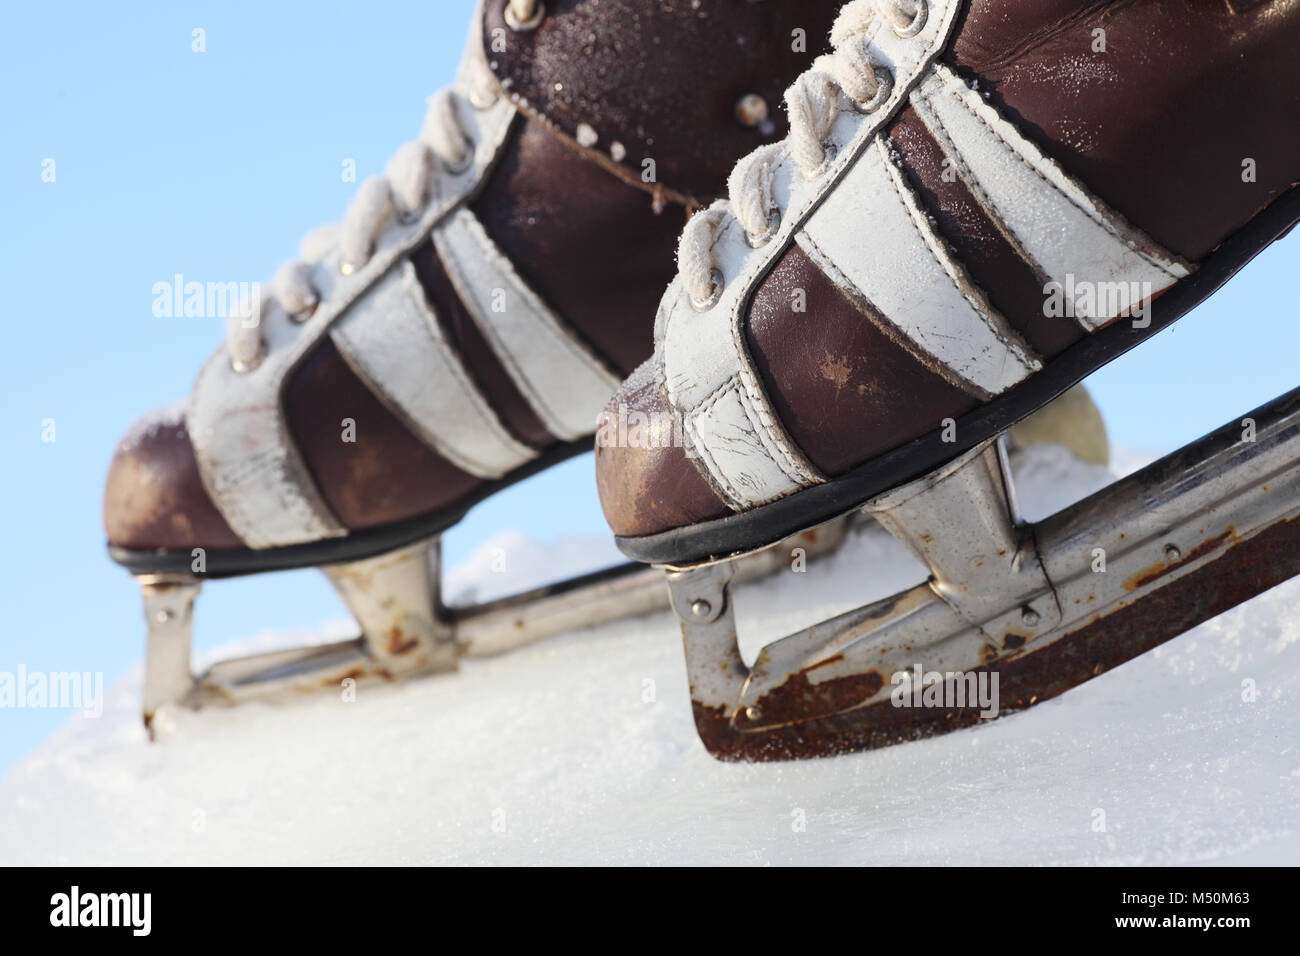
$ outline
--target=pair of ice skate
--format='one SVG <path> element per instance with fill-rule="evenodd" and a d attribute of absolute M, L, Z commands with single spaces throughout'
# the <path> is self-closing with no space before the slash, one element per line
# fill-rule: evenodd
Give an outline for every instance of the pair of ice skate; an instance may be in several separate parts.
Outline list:
<path fill-rule="evenodd" d="M 599 417 L 634 412 L 681 430 L 673 441 L 597 443 L 601 503 L 624 553 L 667 570 L 671 602 L 682 623 L 697 729 L 713 754 L 765 760 L 841 752 L 951 729 L 979 718 L 980 705 L 935 709 L 891 706 L 895 673 L 997 671 L 1003 714 L 1063 691 L 1300 571 L 1300 395 L 1293 393 L 1035 526 L 1019 520 L 1002 435 L 1100 366 L 1185 314 L 1300 217 L 1300 8 L 1283 1 L 1227 4 L 875 0 L 681 5 L 485 0 L 477 14 L 456 85 L 434 96 L 422 135 L 361 189 L 340 227 L 310 237 L 299 260 L 282 267 L 258 316 L 232 316 L 226 345 L 204 366 L 186 408 L 145 420 L 119 448 L 109 474 L 105 516 L 112 556 L 143 581 L 149 630 L 144 713 L 336 685 L 345 677 L 400 677 L 455 668 L 457 659 L 664 604 L 662 572 L 630 566 L 479 608 L 447 610 L 438 599 L 437 537 L 478 500 L 590 446 Z M 773 643 L 748 667 L 737 650 L 731 583 L 787 565 L 779 541 L 865 510 L 912 549 L 932 572 L 927 583 Z M 362 626 L 355 642 L 227 662 L 196 678 L 189 664 L 190 614 L 201 579 L 306 566 L 322 566 Z M 1059 415 L 1054 440 L 1096 446 L 1075 417 Z M 1065 288 L 1090 290 L 1067 311 L 1044 305 Z M 339 441 L 341 420 L 355 422 L 355 441 Z M 1107 292 L 1144 289 L 1140 303 Z"/>

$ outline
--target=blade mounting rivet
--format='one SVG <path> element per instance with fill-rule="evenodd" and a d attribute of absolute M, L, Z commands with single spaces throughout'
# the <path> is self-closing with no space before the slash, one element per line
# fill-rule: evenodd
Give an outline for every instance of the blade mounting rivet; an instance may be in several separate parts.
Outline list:
<path fill-rule="evenodd" d="M 761 718 L 762 713 L 760 708 L 751 705 L 746 707 L 745 711 L 745 715 L 748 720 L 755 721 Z"/>
<path fill-rule="evenodd" d="M 157 611 L 155 615 L 155 620 L 159 623 L 165 623 L 173 619 L 175 613 L 170 609 L 165 608 Z"/>
<path fill-rule="evenodd" d="M 1031 607 L 1024 607 L 1022 610 L 1022 621 L 1026 626 L 1033 627 L 1039 623 L 1040 619 L 1040 614 Z"/>
<path fill-rule="evenodd" d="M 704 617 L 710 614 L 712 607 L 710 603 L 703 599 L 697 599 L 692 602 L 691 607 L 692 614 L 698 617 Z"/>
<path fill-rule="evenodd" d="M 1182 555 L 1180 549 L 1175 545 L 1171 543 L 1165 545 L 1164 552 L 1166 560 L 1171 561 L 1175 561 L 1180 559 Z"/>

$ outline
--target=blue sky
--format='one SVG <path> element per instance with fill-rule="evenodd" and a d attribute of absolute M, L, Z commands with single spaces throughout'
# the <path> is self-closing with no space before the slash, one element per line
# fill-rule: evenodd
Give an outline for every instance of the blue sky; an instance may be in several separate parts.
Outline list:
<path fill-rule="evenodd" d="M 393 149 L 419 132 L 425 97 L 452 77 L 473 5 L 467 0 L 432 3 L 309 4 L 301 3 L 50 3 L 10 6 L 0 41 L 0 267 L 6 298 L 0 486 L 0 586 L 5 626 L 0 635 L 0 670 L 102 671 L 110 683 L 141 657 L 143 632 L 137 587 L 105 557 L 100 519 L 102 480 L 114 443 L 140 412 L 187 393 L 200 364 L 222 337 L 219 319 L 155 318 L 152 287 L 177 273 L 201 281 L 266 281 L 311 227 L 340 217 L 355 187 L 339 176 L 343 160 L 355 159 L 358 179 L 380 171 Z M 1294 273 L 1300 242 L 1294 235 L 1271 249 L 1193 315 L 1089 380 L 1115 443 L 1148 452 L 1168 450 L 1296 385 Z M 455 564 L 494 531 L 514 527 L 543 540 L 568 533 L 605 534 L 588 458 L 576 459 L 478 508 L 446 540 L 447 561 Z M 196 639 L 201 649 L 264 628 L 309 626 L 344 613 L 321 574 L 305 571 L 208 585 L 200 599 Z M 66 711 L 0 709 L 0 772 L 66 719 Z M 204 30 L 206 53 L 191 51 L 195 28 Z M 54 159 L 55 182 L 41 181 L 45 159 Z M 54 420 L 56 441 L 42 442 L 43 422 Z"/>

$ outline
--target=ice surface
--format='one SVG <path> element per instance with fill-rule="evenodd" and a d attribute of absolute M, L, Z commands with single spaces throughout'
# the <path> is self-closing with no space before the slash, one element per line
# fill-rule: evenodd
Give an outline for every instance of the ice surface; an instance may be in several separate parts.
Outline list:
<path fill-rule="evenodd" d="M 166 723 L 161 743 L 148 745 L 138 721 L 138 674 L 111 689 L 102 719 L 75 718 L 0 782 L 0 863 L 100 864 L 113 863 L 705 863 L 752 864 L 1300 862 L 1300 585 L 1294 580 L 1063 696 L 1025 712 L 952 735 L 859 755 L 796 764 L 724 765 L 707 757 L 691 725 L 678 631 L 667 613 L 576 633 L 495 659 L 466 662 L 458 674 L 393 687 L 361 688 L 355 704 L 331 696 L 293 705 L 178 715 Z M 917 580 L 921 572 L 885 535 L 869 527 L 803 574 L 783 573 L 740 592 L 740 621 L 749 645 Z M 512 535 L 493 540 L 449 578 L 449 592 L 463 600 L 486 597 L 600 563 L 613 553 L 606 542 L 574 539 L 552 548 Z M 1038 517 L 1102 485 L 1108 475 L 1051 447 L 1032 450 L 1019 470 L 1024 512 Z M 240 648 L 303 640 L 300 635 L 259 635 Z M 344 622 L 317 631 L 317 639 L 335 639 L 349 628 Z M 1256 682 L 1258 700 L 1242 700 L 1246 680 Z"/>

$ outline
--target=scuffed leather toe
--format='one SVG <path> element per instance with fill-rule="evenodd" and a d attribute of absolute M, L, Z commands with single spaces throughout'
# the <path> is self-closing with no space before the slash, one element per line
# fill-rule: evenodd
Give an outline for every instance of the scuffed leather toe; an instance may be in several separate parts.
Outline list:
<path fill-rule="evenodd" d="M 600 421 L 596 442 L 596 470 L 598 490 L 606 519 L 617 537 L 639 537 L 730 515 L 730 508 L 717 494 L 682 446 L 680 427 L 666 408 L 658 387 L 652 362 L 646 362 L 633 372 L 607 404 Z"/>
<path fill-rule="evenodd" d="M 213 504 L 202 485 L 181 404 L 165 407 L 140 420 L 117 446 L 107 476 L 104 499 L 104 525 L 110 545 L 135 550 L 207 548 L 224 550 L 244 546 Z"/>

